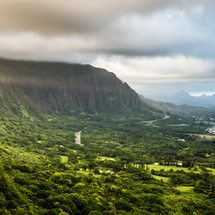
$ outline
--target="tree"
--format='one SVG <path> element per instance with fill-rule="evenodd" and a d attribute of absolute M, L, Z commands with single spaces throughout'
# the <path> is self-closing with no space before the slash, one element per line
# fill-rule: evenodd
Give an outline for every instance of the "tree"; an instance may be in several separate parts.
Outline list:
<path fill-rule="evenodd" d="M 195 192 L 200 193 L 206 193 L 206 191 L 209 187 L 208 186 L 203 180 L 200 180 L 196 182 L 194 189 Z"/>
<path fill-rule="evenodd" d="M 101 215 L 103 214 L 97 211 L 92 211 L 88 214 L 91 215 Z"/>
<path fill-rule="evenodd" d="M 94 170 L 94 174 L 100 174 L 99 168 L 95 168 Z"/>
<path fill-rule="evenodd" d="M 62 212 L 58 215 L 69 215 L 69 213 L 63 212 Z"/>
<path fill-rule="evenodd" d="M 124 210 L 128 212 L 132 210 L 132 206 L 129 204 L 131 203 L 129 203 L 123 199 L 119 199 L 121 200 L 116 201 L 114 205 L 115 206 L 117 210 Z"/>
<path fill-rule="evenodd" d="M 74 153 L 70 152 L 68 156 L 68 161 L 71 161 L 73 163 L 77 163 L 78 162 L 77 155 Z"/>

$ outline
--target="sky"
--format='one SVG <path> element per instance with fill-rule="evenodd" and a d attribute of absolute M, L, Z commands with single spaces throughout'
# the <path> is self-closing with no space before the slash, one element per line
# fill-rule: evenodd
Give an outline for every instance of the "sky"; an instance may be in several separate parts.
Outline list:
<path fill-rule="evenodd" d="M 173 94 L 180 90 L 184 90 L 195 96 L 203 94 L 211 95 L 215 93 L 215 0 L 116 0 L 35 0 L 0 0 L 0 57 L 4 58 L 47 61 L 60 61 L 74 63 L 90 64 L 96 67 L 104 68 L 116 74 L 118 78 L 126 82 L 138 93 L 148 97 L 152 95 Z"/>

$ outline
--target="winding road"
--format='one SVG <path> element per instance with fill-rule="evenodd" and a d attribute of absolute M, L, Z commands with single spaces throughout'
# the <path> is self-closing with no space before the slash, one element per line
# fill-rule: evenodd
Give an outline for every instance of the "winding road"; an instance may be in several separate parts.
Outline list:
<path fill-rule="evenodd" d="M 81 131 L 80 131 L 76 133 L 76 144 L 82 145 L 81 144 Z"/>
<path fill-rule="evenodd" d="M 154 124 L 152 123 L 160 120 L 165 119 L 171 118 L 167 115 L 165 117 L 153 120 L 147 121 L 142 121 L 138 123 L 150 124 Z"/>

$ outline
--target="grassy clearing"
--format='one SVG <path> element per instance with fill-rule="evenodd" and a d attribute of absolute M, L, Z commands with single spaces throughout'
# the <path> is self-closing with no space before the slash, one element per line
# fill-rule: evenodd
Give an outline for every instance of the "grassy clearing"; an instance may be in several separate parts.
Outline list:
<path fill-rule="evenodd" d="M 176 189 L 180 190 L 182 192 L 192 192 L 192 191 L 194 187 L 190 186 L 178 186 Z"/>
<path fill-rule="evenodd" d="M 99 156 L 95 159 L 100 160 L 109 160 L 116 161 L 116 159 L 111 157 Z"/>
<path fill-rule="evenodd" d="M 81 169 L 77 172 L 87 175 L 91 172 L 88 170 L 86 170 L 86 171 L 82 169 Z"/>
<path fill-rule="evenodd" d="M 81 160 L 79 156 L 78 159 L 78 164 L 84 164 L 86 162 L 82 160 Z"/>
<path fill-rule="evenodd" d="M 132 166 L 138 168 L 142 168 L 142 165 L 138 164 L 132 164 Z M 126 168 L 126 163 L 125 166 Z M 146 169 L 146 166 L 145 167 Z"/>
<path fill-rule="evenodd" d="M 215 173 L 215 169 L 211 168 L 208 168 L 206 169 L 211 170 L 214 175 Z"/>
<path fill-rule="evenodd" d="M 23 148 L 16 148 L 5 144 L 1 144 L 0 142 L 0 156 L 1 158 L 5 158 L 15 160 L 19 162 L 31 164 L 39 164 L 45 160 L 45 155 L 41 154 L 37 154 L 32 152 L 27 151 Z"/>
<path fill-rule="evenodd" d="M 148 166 L 149 170 L 153 169 L 155 170 L 159 170 L 164 169 L 166 171 L 172 169 L 175 171 L 180 170 L 184 170 L 186 172 L 194 172 L 198 173 L 196 172 L 200 173 L 203 171 L 199 170 L 199 167 L 197 171 L 194 171 L 192 167 L 190 171 L 188 168 L 184 167 L 168 166 L 157 165 L 153 164 L 149 164 Z"/>
<path fill-rule="evenodd" d="M 67 163 L 68 161 L 68 156 L 61 156 L 61 162 L 63 163 Z"/>
<path fill-rule="evenodd" d="M 87 169 L 86 171 L 82 169 L 81 169 L 77 172 L 81 173 L 85 175 L 89 175 L 90 173 L 93 174 L 94 177 L 99 178 L 103 175 L 99 174 L 95 174 L 94 172 Z"/>
<path fill-rule="evenodd" d="M 209 139 L 215 139 L 215 135 L 207 134 L 188 134 L 192 136 L 192 135 L 197 136 L 204 139 L 204 138 Z"/>
<path fill-rule="evenodd" d="M 159 180 L 163 180 L 165 182 L 170 178 L 159 176 L 153 175 L 154 178 Z"/>
<path fill-rule="evenodd" d="M 76 154 L 77 154 L 77 150 L 71 150 Z"/>

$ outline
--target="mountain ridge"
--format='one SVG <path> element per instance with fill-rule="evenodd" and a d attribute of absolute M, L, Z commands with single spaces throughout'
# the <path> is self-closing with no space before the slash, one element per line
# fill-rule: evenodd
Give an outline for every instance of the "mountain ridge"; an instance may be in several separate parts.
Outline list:
<path fill-rule="evenodd" d="M 215 106 L 215 94 L 214 94 L 211 96 L 204 95 L 197 97 L 191 95 L 185 91 L 183 90 L 180 91 L 172 95 L 166 95 L 152 96 L 148 96 L 149 99 L 160 102 L 167 102 L 172 103 L 176 105 L 183 105 L 196 106 L 208 108 L 209 107 Z"/>
<path fill-rule="evenodd" d="M 186 104 L 181 105 L 177 105 L 173 103 L 167 102 L 162 102 L 156 101 L 146 98 L 142 95 L 139 95 L 140 99 L 149 105 L 159 110 L 161 110 L 168 114 L 169 113 L 178 115 L 183 116 L 201 116 L 204 115 L 202 114 L 209 115 L 214 112 L 215 108 L 215 107 L 206 108 L 204 107 L 194 106 L 190 106 Z"/>
<path fill-rule="evenodd" d="M 17 106 L 26 106 L 22 109 L 26 110 L 30 109 L 36 112 L 39 110 L 47 112 L 57 111 L 63 113 L 69 113 L 76 110 L 93 111 L 115 110 L 116 111 L 140 111 L 150 115 L 156 114 L 159 112 L 140 100 L 136 92 L 126 83 L 117 78 L 115 74 L 104 69 L 96 68 L 90 65 L 72 64 L 56 62 L 19 61 L 15 60 L 0 59 L 0 106 L 13 111 L 13 104 L 20 104 Z"/>

